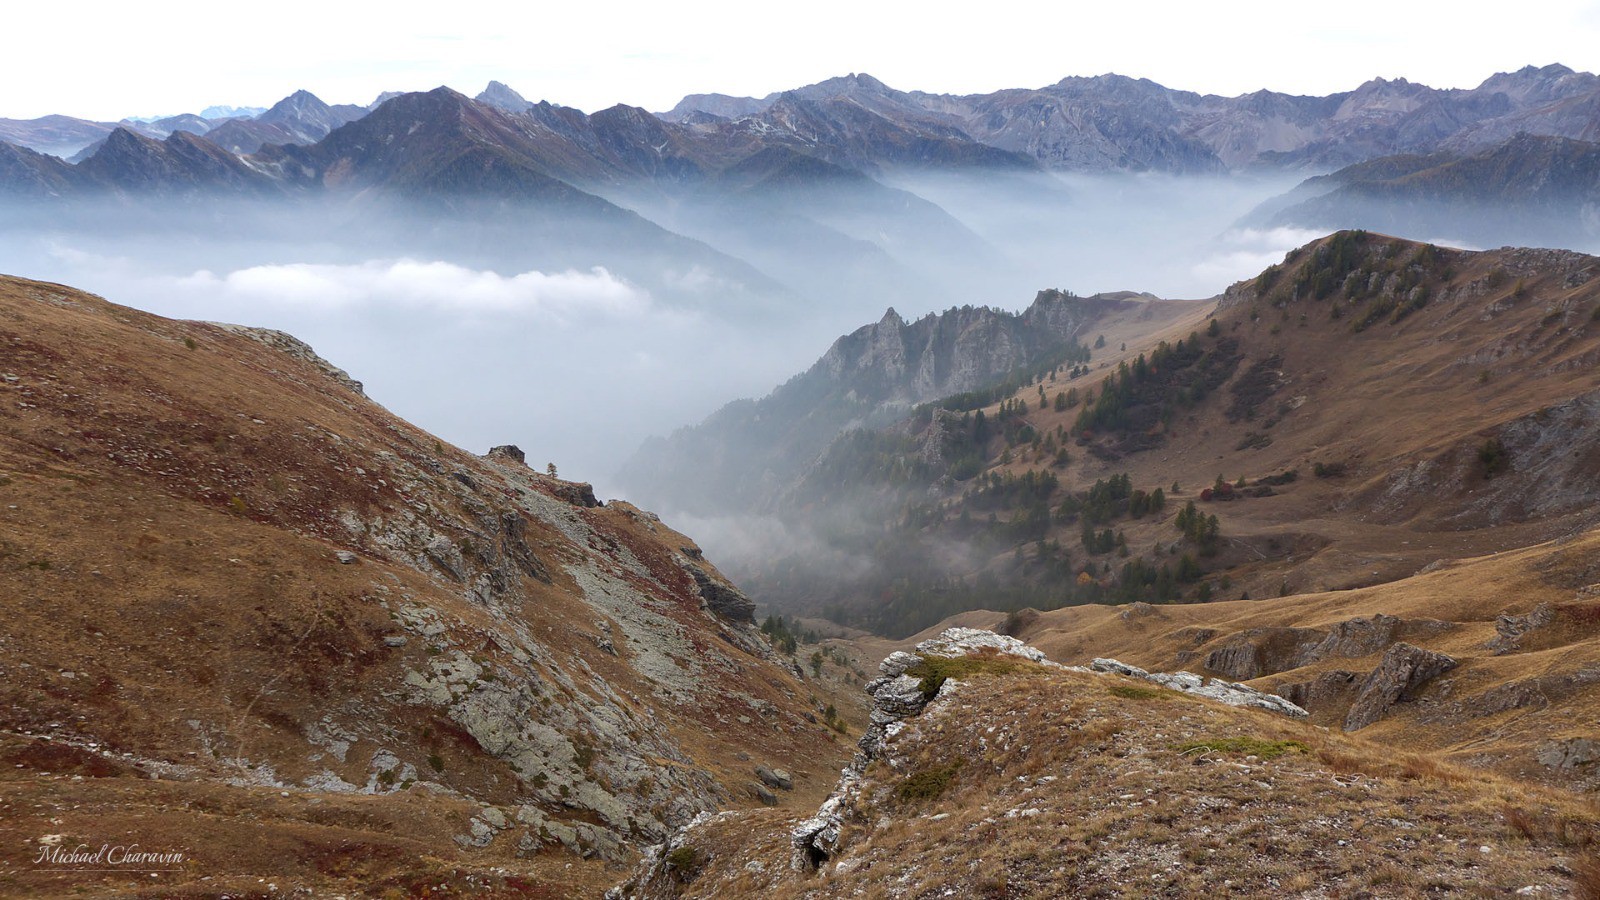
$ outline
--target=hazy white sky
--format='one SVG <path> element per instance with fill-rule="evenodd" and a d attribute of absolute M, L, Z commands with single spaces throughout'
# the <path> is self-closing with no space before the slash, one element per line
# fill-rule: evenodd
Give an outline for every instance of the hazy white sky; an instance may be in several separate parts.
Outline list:
<path fill-rule="evenodd" d="M 301 87 L 331 102 L 367 103 L 382 90 L 423 90 L 444 84 L 475 95 L 490 78 L 506 82 L 526 96 L 592 110 L 623 102 L 660 111 L 691 91 L 759 95 L 851 72 L 869 72 L 897 88 L 962 93 L 1051 83 L 1065 76 L 1117 72 L 1184 89 L 1231 95 L 1264 88 L 1315 95 L 1350 89 L 1372 76 L 1403 77 L 1441 87 L 1472 86 L 1494 72 L 1559 61 L 1585 71 L 1600 67 L 1600 4 L 1571 0 L 1430 3 L 1360 0 L 1317 4 L 1151 0 L 1137 5 L 999 0 L 957 5 L 829 0 L 776 4 L 711 0 L 579 3 L 390 0 L 384 3 L 279 0 L 270 4 L 82 0 L 72 3 L 11 4 L 6 11 L 7 49 L 0 62 L 0 118 L 60 113 L 99 119 L 196 111 L 211 104 L 266 105 Z"/>

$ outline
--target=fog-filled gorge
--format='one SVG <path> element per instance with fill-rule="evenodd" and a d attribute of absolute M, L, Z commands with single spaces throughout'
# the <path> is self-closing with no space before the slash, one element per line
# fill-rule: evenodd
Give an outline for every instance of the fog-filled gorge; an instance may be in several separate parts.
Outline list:
<path fill-rule="evenodd" d="M 1262 268 L 1308 237 L 1303 232 L 1234 230 L 1233 220 L 1295 179 L 1189 179 L 1170 176 L 907 175 L 847 187 L 791 188 L 780 196 L 663 197 L 633 204 L 661 228 L 640 239 L 643 221 L 616 222 L 544 209 L 470 209 L 330 200 L 266 201 L 76 202 L 69 207 L 11 205 L 0 222 L 0 271 L 69 284 L 163 315 L 264 326 L 291 332 L 364 383 L 371 397 L 458 445 L 480 452 L 493 444 L 519 443 L 539 465 L 552 461 L 567 476 L 596 482 L 602 497 L 622 492 L 612 473 L 643 439 L 697 421 L 733 398 L 759 396 L 812 363 L 835 338 L 895 308 L 907 319 L 962 303 L 1020 310 L 1041 288 L 1147 291 L 1170 297 L 1206 297 Z"/>

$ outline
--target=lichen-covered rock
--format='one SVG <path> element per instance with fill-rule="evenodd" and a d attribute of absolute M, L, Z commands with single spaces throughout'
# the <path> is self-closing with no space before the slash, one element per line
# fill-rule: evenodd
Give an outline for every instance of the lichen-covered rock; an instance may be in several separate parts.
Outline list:
<path fill-rule="evenodd" d="M 695 581 L 697 589 L 707 608 L 715 615 L 738 622 L 754 623 L 755 605 L 754 601 L 737 589 L 713 578 L 700 566 L 688 563 L 685 567 Z"/>
<path fill-rule="evenodd" d="M 1150 673 L 1137 667 L 1125 664 L 1113 659 L 1097 658 L 1090 663 L 1092 671 L 1141 679 L 1174 690 L 1209 698 L 1230 706 L 1260 709 L 1296 718 L 1304 718 L 1309 715 L 1306 710 L 1280 696 L 1263 692 L 1249 686 L 1219 679 L 1207 679 L 1189 672 L 1169 673 Z"/>
<path fill-rule="evenodd" d="M 1104 658 L 1096 658 L 1091 661 L 1090 670 L 1097 672 L 1115 674 L 1136 678 L 1149 679 L 1149 673 L 1144 669 L 1126 664 L 1114 659 Z"/>
<path fill-rule="evenodd" d="M 894 651 L 879 664 L 880 673 L 887 678 L 896 678 L 912 667 L 920 663 L 923 657 L 904 651 Z"/>
<path fill-rule="evenodd" d="M 765 766 L 757 766 L 754 770 L 755 774 L 765 785 L 787 791 L 793 789 L 793 781 L 791 775 L 783 769 L 772 769 Z"/>
<path fill-rule="evenodd" d="M 885 741 L 897 732 L 904 720 L 920 714 L 933 700 L 950 695 L 958 682 L 947 681 L 940 685 L 931 698 L 924 692 L 921 678 L 905 673 L 929 657 L 955 658 L 980 653 L 1001 653 L 1040 663 L 1047 663 L 1042 652 L 1014 638 L 979 629 L 957 627 L 916 645 L 916 653 L 896 651 L 879 664 L 883 676 L 867 683 L 865 690 L 874 699 L 867 729 L 858 743 L 860 752 L 842 774 L 840 783 L 815 815 L 796 826 L 791 835 L 796 852 L 795 865 L 815 867 L 837 852 L 844 810 L 852 798 L 853 790 L 866 766 L 881 754 Z"/>
<path fill-rule="evenodd" d="M 799 855 L 796 862 L 801 865 L 816 866 L 837 852 L 843 827 L 843 813 L 846 803 L 859 779 L 858 772 L 848 769 L 842 775 L 840 783 L 835 790 L 823 803 L 816 814 L 796 825 L 791 832 L 791 841 Z"/>
<path fill-rule="evenodd" d="M 1554 769 L 1568 770 L 1588 765 L 1600 760 L 1600 741 L 1588 738 L 1569 738 L 1569 739 L 1544 742 L 1535 749 L 1535 758 L 1541 764 Z"/>
<path fill-rule="evenodd" d="M 893 678 L 880 678 L 867 683 L 865 690 L 874 700 L 874 715 L 882 713 L 891 721 L 916 715 L 926 706 L 930 698 L 924 695 L 921 686 L 921 680 L 915 676 L 902 674 Z"/>
<path fill-rule="evenodd" d="M 916 645 L 916 653 L 925 657 L 932 656 L 952 658 L 988 651 L 1017 656 L 1035 662 L 1045 662 L 1045 656 L 1042 651 L 1030 646 L 1015 638 L 980 629 L 956 627 L 948 629 L 936 637 L 923 641 Z"/>
<path fill-rule="evenodd" d="M 1401 642 L 1389 647 L 1379 664 L 1365 679 L 1359 693 L 1346 718 L 1344 731 L 1354 731 L 1366 727 L 1382 718 L 1390 708 L 1427 682 L 1458 665 L 1456 660 L 1446 655 Z"/>
<path fill-rule="evenodd" d="M 1529 613 L 1524 615 L 1501 614 L 1495 621 L 1497 636 L 1488 642 L 1487 646 L 1496 655 L 1504 655 L 1519 651 L 1522 637 L 1529 632 L 1546 627 L 1554 621 L 1554 610 L 1548 603 L 1542 603 Z"/>

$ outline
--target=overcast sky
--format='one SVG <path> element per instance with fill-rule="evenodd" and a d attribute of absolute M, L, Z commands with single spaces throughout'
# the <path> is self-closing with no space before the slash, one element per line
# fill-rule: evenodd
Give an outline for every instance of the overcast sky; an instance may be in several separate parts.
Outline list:
<path fill-rule="evenodd" d="M 697 0 L 577 4 L 391 0 L 382 4 L 296 0 L 261 3 L 84 1 L 8 6 L 7 51 L 0 58 L 0 117 L 27 118 L 55 112 L 97 119 L 196 111 L 213 104 L 267 105 L 301 87 L 330 102 L 368 103 L 382 90 L 423 90 L 444 84 L 475 95 L 490 78 L 506 82 L 526 96 L 593 110 L 623 102 L 660 111 L 691 91 L 759 95 L 854 71 L 868 72 L 898 88 L 963 93 L 1051 83 L 1065 76 L 1114 72 L 1156 80 L 1170 87 L 1231 95 L 1263 88 L 1316 95 L 1346 90 L 1373 76 L 1402 77 L 1440 87 L 1470 87 L 1494 72 L 1556 62 L 1591 71 L 1600 67 L 1600 4 L 1575 0 L 1439 4 L 1365 0 L 1313 4 L 1155 0 L 1136 5 L 997 0 L 942 8 L 926 3 L 824 0 L 783 4 Z"/>

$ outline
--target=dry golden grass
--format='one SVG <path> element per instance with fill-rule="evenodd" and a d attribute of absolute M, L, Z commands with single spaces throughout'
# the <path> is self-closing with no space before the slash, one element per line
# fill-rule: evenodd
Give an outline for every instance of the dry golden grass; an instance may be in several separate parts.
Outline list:
<path fill-rule="evenodd" d="M 748 653 L 736 662 L 675 558 L 693 542 L 621 504 L 577 511 L 596 536 L 595 546 L 580 546 L 541 518 L 513 513 L 550 580 L 528 576 L 493 610 L 425 564 L 352 531 L 345 521 L 404 523 L 415 514 L 468 550 L 479 535 L 468 505 L 499 514 L 519 488 L 555 495 L 574 486 L 530 472 L 524 477 L 445 444 L 332 381 L 315 366 L 215 326 L 149 316 L 58 286 L 0 277 L 0 469 L 0 595 L 8 600 L 0 645 L 0 733 L 28 742 L 41 733 L 94 749 L 91 758 L 118 763 L 107 773 L 80 759 L 25 746 L 1 770 L 0 802 L 28 799 L 27 814 L 0 817 L 0 894 L 34 896 L 78 889 L 93 897 L 121 890 L 114 874 L 41 883 L 23 857 L 40 835 L 67 831 L 93 840 L 128 827 L 193 848 L 202 867 L 186 880 L 237 874 L 280 877 L 280 889 L 340 890 L 423 872 L 422 856 L 434 856 L 457 888 L 495 865 L 528 883 L 532 897 L 596 892 L 611 876 L 561 850 L 544 859 L 516 852 L 525 829 L 512 826 L 487 848 L 464 851 L 455 844 L 470 815 L 461 803 L 419 808 L 414 789 L 357 801 L 305 787 L 325 771 L 360 787 L 377 748 L 394 749 L 425 778 L 509 812 L 531 798 L 521 776 L 439 708 L 410 702 L 404 675 L 427 667 L 447 639 L 481 665 L 507 664 L 518 627 L 576 673 L 570 686 L 552 677 L 541 702 L 578 705 L 606 695 L 625 716 L 644 715 L 677 749 L 643 764 L 713 773 L 732 804 L 758 803 L 744 792 L 757 762 L 790 770 L 797 784 L 782 796 L 797 808 L 815 808 L 852 750 L 848 741 L 802 717 L 812 712 L 808 686 Z M 703 699 L 663 699 L 632 661 L 626 640 L 607 653 L 593 640 L 600 617 L 563 565 L 625 550 L 650 576 L 632 575 L 704 658 L 729 660 L 703 674 Z M 434 610 L 446 631 L 437 640 L 413 631 L 403 646 L 390 645 L 401 606 Z M 346 760 L 307 742 L 326 716 L 362 731 Z M 182 794 L 147 777 L 152 767 L 178 766 L 195 785 Z M 294 786 L 290 797 L 220 782 L 259 776 Z M 582 821 L 591 814 L 550 804 L 553 818 Z M 452 472 L 472 480 L 479 494 L 463 501 Z M 860 691 L 838 706 L 859 726 Z M 358 564 L 339 565 L 339 549 L 357 550 Z M 623 741 L 644 737 L 636 724 L 623 727 Z"/>
<path fill-rule="evenodd" d="M 840 855 L 809 876 L 785 868 L 789 853 L 764 830 L 780 823 L 733 817 L 692 836 L 720 859 L 683 896 L 728 896 L 731 884 L 761 896 L 917 898 L 947 896 L 1063 897 L 1182 896 L 1332 897 L 1492 896 L 1531 886 L 1555 896 L 1582 890 L 1591 870 L 1600 811 L 1586 798 L 1260 713 L 1175 694 L 1153 717 L 1149 701 L 1120 698 L 1104 690 L 1106 678 L 1062 673 L 974 679 L 915 719 L 891 743 L 887 757 L 869 768 Z M 907 774 L 954 766 L 960 771 L 937 798 L 906 799 L 897 789 Z M 745 866 L 754 860 L 763 866 L 758 879 Z"/>

